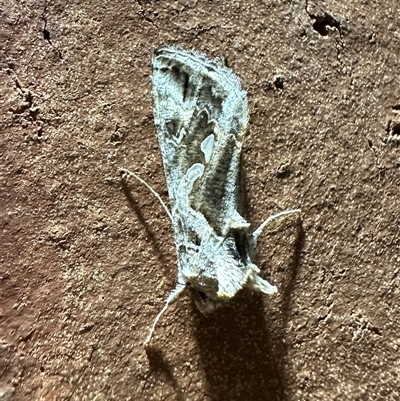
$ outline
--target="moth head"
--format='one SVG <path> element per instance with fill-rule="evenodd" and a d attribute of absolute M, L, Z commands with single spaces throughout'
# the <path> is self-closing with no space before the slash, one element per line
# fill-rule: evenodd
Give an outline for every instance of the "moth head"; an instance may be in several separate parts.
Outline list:
<path fill-rule="evenodd" d="M 206 293 L 202 289 L 196 288 L 188 282 L 187 285 L 191 293 L 193 299 L 198 309 L 203 313 L 212 312 L 216 307 L 221 304 L 215 299 L 215 292 Z"/>
<path fill-rule="evenodd" d="M 232 258 L 232 255 L 227 255 L 226 250 L 223 244 L 226 240 L 212 236 L 201 241 L 194 239 L 191 248 L 186 248 L 185 261 L 182 265 L 182 277 L 187 286 L 198 309 L 203 313 L 211 311 L 222 304 L 231 297 L 221 296 L 221 278 L 218 277 L 218 266 L 229 264 L 228 258 Z"/>
<path fill-rule="evenodd" d="M 213 276 L 211 271 L 205 269 L 202 274 L 194 277 L 187 277 L 187 285 L 192 295 L 193 300 L 200 311 L 205 312 L 213 310 L 215 306 L 215 303 L 218 303 L 218 282 L 217 278 Z"/>
<path fill-rule="evenodd" d="M 231 219 L 231 230 L 222 235 L 217 235 L 204 216 L 196 215 L 196 230 L 187 230 L 187 240 L 178 250 L 181 279 L 191 291 L 194 300 L 199 309 L 204 312 L 214 309 L 218 305 L 223 304 L 234 296 L 241 289 L 246 286 L 251 272 L 258 272 L 258 268 L 252 264 L 249 254 L 249 241 L 247 231 L 248 223 L 236 212 Z"/>
<path fill-rule="evenodd" d="M 197 258 L 193 258 L 191 267 L 189 264 L 190 273 L 188 270 L 188 274 L 184 274 L 184 279 L 187 287 L 191 293 L 196 304 L 202 312 L 203 311 L 208 308 L 207 304 L 209 299 L 216 299 L 216 295 L 218 291 L 218 282 L 211 269 L 207 267 L 207 262 L 202 265 L 195 263 Z"/>

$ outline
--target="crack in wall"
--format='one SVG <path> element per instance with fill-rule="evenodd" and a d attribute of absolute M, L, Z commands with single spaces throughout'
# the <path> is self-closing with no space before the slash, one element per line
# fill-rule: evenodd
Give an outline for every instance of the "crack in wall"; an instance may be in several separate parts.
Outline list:
<path fill-rule="evenodd" d="M 43 35 L 43 39 L 55 50 L 61 60 L 63 60 L 63 57 L 61 52 L 57 47 L 53 45 L 51 38 L 51 33 L 49 29 L 48 28 L 48 17 L 47 19 L 48 11 L 48 0 L 45 0 L 43 13 L 42 14 L 43 27 L 42 31 Z"/>
<path fill-rule="evenodd" d="M 35 98 L 34 94 L 31 90 L 23 88 L 14 69 L 14 66 L 12 62 L 8 61 L 8 68 L 7 73 L 13 80 L 15 86 L 20 96 L 22 101 L 17 107 L 10 110 L 14 115 L 22 115 L 27 111 L 32 120 L 36 120 L 40 109 L 35 103 Z"/>

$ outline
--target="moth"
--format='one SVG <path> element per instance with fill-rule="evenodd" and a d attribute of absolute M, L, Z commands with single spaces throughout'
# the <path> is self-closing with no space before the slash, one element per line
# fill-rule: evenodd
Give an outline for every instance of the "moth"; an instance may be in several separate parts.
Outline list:
<path fill-rule="evenodd" d="M 238 77 L 229 69 L 216 60 L 211 60 L 196 51 L 188 51 L 169 46 L 164 46 L 154 51 L 152 63 L 152 89 L 154 118 L 167 184 L 171 209 L 169 210 L 160 197 L 148 184 L 135 174 L 123 169 L 126 174 L 132 175 L 149 188 L 161 203 L 171 220 L 176 247 L 178 271 L 177 284 L 168 296 L 165 305 L 157 316 L 144 345 L 149 343 L 157 323 L 170 304 L 174 302 L 188 289 L 193 293 L 198 308 L 203 312 L 211 310 L 217 305 L 229 300 L 245 287 L 266 294 L 275 294 L 278 288 L 259 276 L 260 270 L 252 261 L 258 237 L 266 225 L 275 218 L 294 213 L 300 213 L 299 209 L 283 211 L 268 218 L 253 232 L 249 232 L 250 224 L 243 216 L 243 206 L 240 181 L 240 165 L 241 151 L 249 117 L 246 92 L 242 89 Z"/>

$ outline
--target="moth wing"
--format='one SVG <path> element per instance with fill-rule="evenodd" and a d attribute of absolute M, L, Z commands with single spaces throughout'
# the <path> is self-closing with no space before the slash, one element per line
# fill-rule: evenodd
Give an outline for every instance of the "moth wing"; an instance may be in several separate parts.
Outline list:
<path fill-rule="evenodd" d="M 195 210 L 201 212 L 212 225 L 216 233 L 224 236 L 232 226 L 247 227 L 247 223 L 237 211 L 239 191 L 238 178 L 242 143 L 248 121 L 248 109 L 246 93 L 241 88 L 239 79 L 232 71 L 194 51 L 185 51 L 171 47 L 162 47 L 154 53 L 152 78 L 155 122 L 165 169 L 169 194 L 173 206 L 179 196 L 177 183 L 181 182 L 189 168 L 197 162 L 205 166 L 204 174 L 195 182 L 189 198 L 191 207 Z"/>

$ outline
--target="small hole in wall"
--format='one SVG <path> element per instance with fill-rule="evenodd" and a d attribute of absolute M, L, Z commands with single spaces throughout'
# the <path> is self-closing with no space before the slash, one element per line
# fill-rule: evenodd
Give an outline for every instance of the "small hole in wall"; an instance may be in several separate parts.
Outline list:
<path fill-rule="evenodd" d="M 322 16 L 311 16 L 316 19 L 313 25 L 313 29 L 318 32 L 321 36 L 327 36 L 329 32 L 329 28 L 336 28 L 339 32 L 340 30 L 340 23 L 332 16 L 328 13 L 326 13 Z"/>
<path fill-rule="evenodd" d="M 275 78 L 273 84 L 274 82 L 274 86 L 278 89 L 283 89 L 284 87 L 284 78 L 279 76 Z"/>
<path fill-rule="evenodd" d="M 43 34 L 44 40 L 48 41 L 49 43 L 51 40 L 51 38 L 50 31 L 46 29 L 43 29 Z"/>
<path fill-rule="evenodd" d="M 392 130 L 392 135 L 400 135 L 400 123 L 395 123 L 394 125 L 393 123 Z"/>

